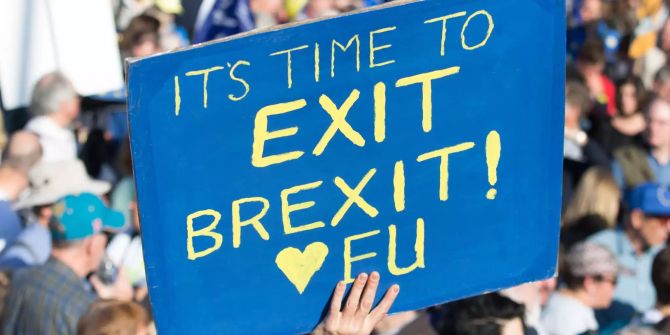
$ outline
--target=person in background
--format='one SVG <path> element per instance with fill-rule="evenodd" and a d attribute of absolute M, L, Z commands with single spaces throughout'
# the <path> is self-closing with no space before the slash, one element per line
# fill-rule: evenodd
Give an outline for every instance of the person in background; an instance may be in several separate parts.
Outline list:
<path fill-rule="evenodd" d="M 496 293 L 490 293 L 450 303 L 440 306 L 436 328 L 441 335 L 477 335 L 481 334 L 494 335 L 523 335 L 525 332 L 524 327 L 524 306 L 515 302 L 508 298 Z"/>
<path fill-rule="evenodd" d="M 621 148 L 614 153 L 615 160 L 612 166 L 612 172 L 617 182 L 622 189 L 626 189 L 631 188 L 646 182 L 655 182 L 666 185 L 670 185 L 670 102 L 660 99 L 656 99 L 650 105 L 648 114 L 647 141 L 649 146 L 649 150 L 643 150 L 635 146 L 629 146 Z"/>
<path fill-rule="evenodd" d="M 376 326 L 373 334 L 378 335 L 437 335 L 436 331 L 431 324 L 430 316 L 424 309 L 419 311 L 411 311 L 403 312 L 388 316 L 382 319 Z"/>
<path fill-rule="evenodd" d="M 155 0 L 111 0 L 114 12 L 114 15 L 117 31 L 121 31 L 125 30 L 133 18 L 143 14 L 155 4 Z M 176 1 L 181 5 L 181 0 Z"/>
<path fill-rule="evenodd" d="M 146 310 L 140 305 L 133 302 L 113 300 L 100 300 L 93 303 L 85 314 L 80 319 L 77 326 L 77 335 L 148 335 L 149 320 Z"/>
<path fill-rule="evenodd" d="M 602 44 L 599 40 L 588 40 L 581 48 L 578 55 L 576 65 L 578 71 L 584 79 L 589 91 L 591 98 L 596 102 L 595 107 L 590 113 L 605 116 L 614 116 L 616 111 L 615 98 L 616 100 L 616 90 L 615 86 L 609 78 L 604 73 L 605 61 L 605 55 Z M 585 0 L 585 2 L 592 2 L 601 0 Z"/>
<path fill-rule="evenodd" d="M 33 215 L 28 219 L 28 223 L 20 233 L 15 241 L 0 254 L 0 269 L 15 269 L 27 266 L 44 264 L 51 253 L 51 235 L 49 231 L 49 225 L 53 216 L 52 205 L 61 198 L 69 194 L 76 194 L 84 192 L 89 192 L 99 196 L 108 192 L 110 188 L 109 183 L 91 179 L 86 173 L 83 163 L 77 160 L 59 161 L 39 164 L 32 169 L 29 175 L 30 188 L 28 189 L 26 197 L 17 202 L 15 206 L 18 209 L 31 209 Z"/>
<path fill-rule="evenodd" d="M 250 0 L 250 7 L 254 15 L 255 22 L 257 28 L 264 28 L 274 26 L 278 24 L 287 22 L 288 19 L 286 11 L 283 5 L 284 1 L 280 0 Z"/>
<path fill-rule="evenodd" d="M 53 72 L 43 76 L 36 84 L 33 90 L 30 107 L 30 111 L 34 116 L 26 125 L 24 129 L 39 135 L 43 151 L 42 162 L 48 162 L 77 159 L 77 143 L 71 127 L 79 115 L 80 111 L 80 99 L 71 82 L 62 74 L 58 72 Z"/>
<path fill-rule="evenodd" d="M 647 88 L 652 89 L 654 85 L 655 77 L 660 69 L 663 68 L 666 63 L 668 58 L 668 54 L 670 54 L 670 20 L 666 20 L 658 37 L 657 45 L 646 52 L 638 61 L 638 65 L 644 84 Z"/>
<path fill-rule="evenodd" d="M 567 205 L 568 201 L 571 197 L 574 189 L 584 172 L 591 166 L 601 166 L 606 167 L 610 165 L 610 161 L 607 155 L 597 143 L 589 138 L 586 132 L 582 131 L 581 124 L 583 114 L 590 109 L 591 103 L 588 90 L 584 85 L 577 81 L 571 80 L 566 85 L 565 120 L 563 173 L 564 174 L 563 185 L 563 209 Z"/>
<path fill-rule="evenodd" d="M 610 155 L 618 149 L 626 146 L 633 145 L 640 147 L 644 146 L 643 132 L 646 128 L 646 119 L 642 112 L 646 98 L 645 99 L 646 92 L 640 79 L 635 76 L 629 76 L 618 84 L 616 99 L 616 114 L 610 119 L 600 120 L 601 124 L 592 134 L 594 138 Z"/>
<path fill-rule="evenodd" d="M 641 317 L 639 323 L 646 326 L 658 326 L 670 322 L 670 248 L 666 248 L 658 253 L 654 259 L 652 266 L 651 277 L 656 293 L 656 304 L 653 308 L 644 312 Z M 661 330 L 662 326 L 656 329 Z"/>
<path fill-rule="evenodd" d="M 648 183 L 636 187 L 627 198 L 631 213 L 626 218 L 622 229 L 609 229 L 593 235 L 589 240 L 607 247 L 616 257 L 619 263 L 634 272 L 620 275 L 614 298 L 621 302 L 633 306 L 637 312 L 643 312 L 653 308 L 655 301 L 655 291 L 651 281 L 651 271 L 653 259 L 667 241 L 670 230 L 670 201 L 663 201 L 670 198 L 670 189 L 656 184 Z"/>
<path fill-rule="evenodd" d="M 653 86 L 652 90 L 655 96 L 655 98 L 659 98 L 664 100 L 670 102 L 670 65 L 664 65 L 655 73 L 654 77 Z"/>
<path fill-rule="evenodd" d="M 554 277 L 548 279 L 520 285 L 500 291 L 501 294 L 511 299 L 515 302 L 524 305 L 525 309 L 524 318 L 524 322 L 527 328 L 533 330 L 539 335 L 545 335 L 546 333 L 541 323 L 541 314 L 542 310 L 547 303 L 551 295 L 556 290 L 557 279 Z"/>
<path fill-rule="evenodd" d="M 13 243 L 19 235 L 22 229 L 22 225 L 19 217 L 14 208 L 15 202 L 28 186 L 28 172 L 41 158 L 42 154 L 42 150 L 38 137 L 31 133 L 23 131 L 19 131 L 12 135 L 3 156 L 2 163 L 0 163 L 0 252 Z"/>
<path fill-rule="evenodd" d="M 328 16 L 333 16 L 339 14 L 339 12 L 335 6 L 335 0 L 309 0 L 305 8 L 304 12 L 307 18 L 316 18 Z"/>
<path fill-rule="evenodd" d="M 601 167 L 592 167 L 587 170 L 582 177 L 562 219 L 562 227 L 567 228 L 573 226 L 577 220 L 587 215 L 599 215 L 604 218 L 609 228 L 614 228 L 616 224 L 617 216 L 619 212 L 619 203 L 621 200 L 621 192 L 612 175 L 608 170 Z"/>
<path fill-rule="evenodd" d="M 157 19 L 160 23 L 158 32 L 159 34 L 159 51 L 172 50 L 189 45 L 188 33 L 185 28 L 176 23 L 176 16 L 182 14 L 184 10 L 179 0 L 156 0 L 153 6 L 148 9 L 144 14 L 147 14 Z"/>
<path fill-rule="evenodd" d="M 77 158 L 77 142 L 71 127 L 79 115 L 79 107 L 80 99 L 71 82 L 61 72 L 53 72 L 45 75 L 35 84 L 30 103 L 30 111 L 34 117 L 26 124 L 25 129 L 38 135 L 43 149 L 42 161 L 49 162 L 64 160 L 69 160 Z"/>
<path fill-rule="evenodd" d="M 339 13 L 344 13 L 364 7 L 379 4 L 384 1 L 370 0 L 365 1 L 353 0 L 334 0 L 334 7 Z"/>
<path fill-rule="evenodd" d="M 49 226 L 53 243 L 52 255 L 45 264 L 19 270 L 14 273 L 7 297 L 2 323 L 2 334 L 74 334 L 79 320 L 93 302 L 99 298 L 129 301 L 132 297 L 132 288 L 127 284 L 121 272 L 112 284 L 106 286 L 96 274 L 91 277 L 91 283 L 95 289 L 97 295 L 86 288 L 84 281 L 87 275 L 98 268 L 107 239 L 103 231 L 115 231 L 123 227 L 123 218 L 121 214 L 106 207 L 98 196 L 90 193 L 84 193 L 77 195 L 68 195 L 52 206 L 53 216 Z"/>
<path fill-rule="evenodd" d="M 599 327 L 594 314 L 594 309 L 607 307 L 611 304 L 618 274 L 621 270 L 613 254 L 607 248 L 594 243 L 584 242 L 576 245 L 569 251 L 565 258 L 565 267 L 562 272 L 566 286 L 552 294 L 542 314 L 541 321 L 545 331 L 550 335 L 574 335 L 597 331 Z"/>
<path fill-rule="evenodd" d="M 567 55 L 567 62 L 575 61 L 579 56 L 581 50 L 591 41 L 600 41 L 605 40 L 610 29 L 605 21 L 605 17 L 608 13 L 607 2 L 600 0 L 574 0 L 574 5 L 572 9 L 568 14 L 568 27 L 566 39 Z M 608 51 L 615 51 L 619 41 L 617 39 L 612 47 L 608 47 Z"/>
<path fill-rule="evenodd" d="M 121 41 L 120 45 L 123 57 L 145 57 L 157 53 L 161 51 L 160 45 L 160 21 L 152 16 L 143 14 L 133 18 L 121 35 Z"/>

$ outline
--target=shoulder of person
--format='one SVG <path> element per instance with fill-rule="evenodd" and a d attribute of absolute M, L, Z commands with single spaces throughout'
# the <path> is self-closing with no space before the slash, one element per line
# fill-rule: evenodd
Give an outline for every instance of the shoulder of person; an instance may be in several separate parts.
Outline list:
<path fill-rule="evenodd" d="M 613 155 L 617 160 L 634 159 L 640 156 L 646 156 L 647 152 L 644 148 L 639 145 L 629 144 L 617 149 L 613 153 Z"/>
<path fill-rule="evenodd" d="M 614 229 L 607 229 L 596 233 L 588 238 L 587 241 L 595 243 L 600 244 L 606 247 L 610 248 L 616 244 L 617 237 L 621 232 Z"/>
<path fill-rule="evenodd" d="M 31 118 L 25 126 L 24 128 L 28 130 L 37 130 L 47 125 L 48 124 L 48 120 L 46 116 L 36 116 L 32 118 Z"/>

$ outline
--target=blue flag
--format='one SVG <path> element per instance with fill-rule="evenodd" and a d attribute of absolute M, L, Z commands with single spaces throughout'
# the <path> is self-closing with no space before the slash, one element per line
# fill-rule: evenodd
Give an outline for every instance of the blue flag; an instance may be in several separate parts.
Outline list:
<path fill-rule="evenodd" d="M 215 0 L 211 1 L 205 1 L 202 3 L 194 34 L 193 43 L 200 43 L 236 34 L 254 29 L 255 25 L 253 15 L 250 8 L 248 0 Z"/>

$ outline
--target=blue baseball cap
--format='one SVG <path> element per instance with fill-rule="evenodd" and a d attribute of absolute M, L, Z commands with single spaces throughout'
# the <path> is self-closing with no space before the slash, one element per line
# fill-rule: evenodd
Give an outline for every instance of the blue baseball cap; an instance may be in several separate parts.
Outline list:
<path fill-rule="evenodd" d="M 670 187 L 661 185 L 654 183 L 645 183 L 634 188 L 629 195 L 628 200 L 631 209 L 639 209 L 646 215 L 650 216 L 665 217 L 670 217 Z"/>
<path fill-rule="evenodd" d="M 103 231 L 117 232 L 124 228 L 124 218 L 122 213 L 108 208 L 98 196 L 91 193 L 82 193 L 77 195 L 70 195 L 66 196 L 53 205 L 53 219 L 50 225 L 50 229 L 53 239 L 59 241 L 73 241 L 83 239 Z"/>

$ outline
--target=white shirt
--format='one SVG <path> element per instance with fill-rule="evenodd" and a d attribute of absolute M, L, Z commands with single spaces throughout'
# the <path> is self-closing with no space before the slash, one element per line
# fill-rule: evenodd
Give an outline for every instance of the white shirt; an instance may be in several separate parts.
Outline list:
<path fill-rule="evenodd" d="M 38 116 L 29 121 L 25 128 L 27 130 L 35 133 L 40 137 L 40 141 L 43 151 L 42 162 L 49 162 L 65 160 L 72 160 L 77 158 L 77 146 L 74 134 L 70 129 L 61 127 L 48 116 Z"/>
<path fill-rule="evenodd" d="M 543 312 L 541 321 L 547 334 L 554 335 L 577 335 L 592 330 L 598 330 L 598 326 L 593 309 L 584 304 L 577 299 L 556 291 L 550 298 Z"/>

